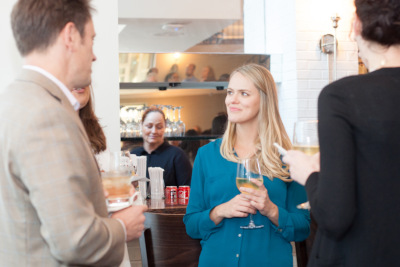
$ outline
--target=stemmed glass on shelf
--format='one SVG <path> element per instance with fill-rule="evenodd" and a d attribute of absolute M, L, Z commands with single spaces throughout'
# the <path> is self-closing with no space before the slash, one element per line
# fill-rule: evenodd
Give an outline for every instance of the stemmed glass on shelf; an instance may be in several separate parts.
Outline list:
<path fill-rule="evenodd" d="M 251 188 L 257 190 L 259 187 L 254 183 L 253 183 L 251 179 L 256 179 L 263 182 L 263 177 L 261 173 L 259 164 L 258 159 L 253 157 L 254 158 L 239 159 L 237 166 L 236 185 L 240 191 L 240 187 Z M 256 229 L 264 227 L 264 225 L 255 225 L 253 218 L 253 214 L 250 213 L 250 223 L 246 226 L 240 226 L 240 228 L 245 229 Z M 248 192 L 241 192 L 246 194 Z"/>
<path fill-rule="evenodd" d="M 181 119 L 181 112 L 182 106 L 179 106 L 175 108 L 178 110 L 178 121 L 176 121 L 176 124 L 178 131 L 177 131 L 179 136 L 184 136 L 185 132 L 185 124 Z"/>
<path fill-rule="evenodd" d="M 171 130 L 172 136 L 179 136 L 178 132 L 179 130 L 177 124 L 177 122 L 175 114 L 176 107 L 172 106 L 170 106 L 171 118 Z"/>

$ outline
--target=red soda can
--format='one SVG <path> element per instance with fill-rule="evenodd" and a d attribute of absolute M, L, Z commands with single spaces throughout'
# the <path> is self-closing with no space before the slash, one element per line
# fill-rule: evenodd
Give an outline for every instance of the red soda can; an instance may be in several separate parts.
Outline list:
<path fill-rule="evenodd" d="M 178 203 L 182 205 L 187 205 L 188 203 L 190 192 L 190 186 L 184 185 L 186 186 L 179 186 L 178 191 Z"/>
<path fill-rule="evenodd" d="M 177 190 L 178 192 L 177 186 L 167 186 L 165 190 L 165 203 L 168 204 L 177 204 L 178 200 Z"/>

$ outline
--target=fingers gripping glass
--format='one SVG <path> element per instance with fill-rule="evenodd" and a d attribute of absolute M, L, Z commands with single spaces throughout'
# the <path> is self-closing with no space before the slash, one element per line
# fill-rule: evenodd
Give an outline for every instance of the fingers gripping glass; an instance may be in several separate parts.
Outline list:
<path fill-rule="evenodd" d="M 259 163 L 255 157 L 251 159 L 239 159 L 237 166 L 236 184 L 239 191 L 241 187 L 251 188 L 257 190 L 260 188 L 256 184 L 251 181 L 251 179 L 256 179 L 263 182 L 263 177 L 261 173 Z M 255 225 L 253 218 L 253 214 L 250 213 L 250 223 L 246 226 L 242 226 L 239 228 L 246 229 L 256 229 L 264 227 L 264 225 Z M 241 192 L 247 194 L 247 192 Z"/>

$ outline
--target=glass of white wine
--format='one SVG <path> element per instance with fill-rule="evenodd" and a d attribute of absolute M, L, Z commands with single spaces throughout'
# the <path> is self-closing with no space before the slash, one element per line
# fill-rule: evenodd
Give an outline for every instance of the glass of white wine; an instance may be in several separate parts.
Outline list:
<path fill-rule="evenodd" d="M 259 163 L 257 158 L 247 158 L 245 159 L 239 159 L 237 166 L 236 184 L 238 189 L 240 190 L 240 187 L 251 188 L 257 190 L 259 187 L 254 183 L 253 183 L 251 179 L 256 179 L 263 182 L 263 177 L 261 173 Z M 264 225 L 255 225 L 252 214 L 250 212 L 250 220 L 249 225 L 245 226 L 241 226 L 240 228 L 247 229 L 256 229 L 264 227 Z M 245 191 L 244 193 L 248 194 Z"/>
<path fill-rule="evenodd" d="M 293 150 L 298 150 L 308 155 L 313 155 L 319 152 L 318 128 L 318 120 L 306 120 L 302 121 L 295 122 L 294 128 L 293 145 Z M 309 201 L 296 206 L 300 209 L 310 209 Z"/>

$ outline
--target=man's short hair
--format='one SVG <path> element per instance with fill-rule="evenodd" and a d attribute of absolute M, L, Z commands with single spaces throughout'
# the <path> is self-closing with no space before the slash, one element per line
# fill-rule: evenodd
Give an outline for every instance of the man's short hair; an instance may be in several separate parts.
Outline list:
<path fill-rule="evenodd" d="M 19 0 L 14 7 L 11 16 L 11 23 L 14 37 L 19 51 L 22 56 L 25 56 L 36 50 L 39 51 L 45 51 L 48 47 L 54 43 L 58 35 L 68 22 L 73 22 L 83 38 L 85 34 L 84 30 L 86 24 L 91 18 L 91 13 L 94 9 L 90 4 L 90 0 Z"/>

